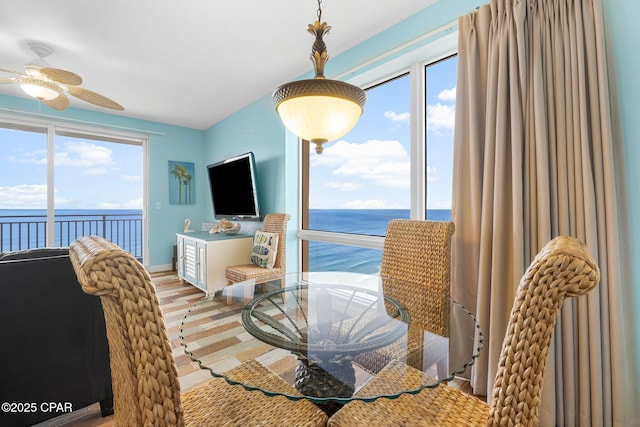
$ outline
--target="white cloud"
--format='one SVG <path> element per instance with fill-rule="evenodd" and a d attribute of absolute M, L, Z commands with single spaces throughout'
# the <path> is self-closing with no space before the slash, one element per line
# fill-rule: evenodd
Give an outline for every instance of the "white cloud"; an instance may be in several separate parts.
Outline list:
<path fill-rule="evenodd" d="M 388 202 L 384 200 L 374 199 L 369 200 L 353 200 L 345 203 L 341 208 L 348 209 L 388 209 L 397 208 L 397 206 L 393 205 Z"/>
<path fill-rule="evenodd" d="M 78 142 L 72 141 L 64 144 L 63 149 L 55 153 L 55 163 L 57 167 L 77 167 L 83 169 L 83 174 L 92 175 L 106 174 L 113 170 L 115 163 L 112 156 L 112 151 L 108 148 L 85 142 Z"/>
<path fill-rule="evenodd" d="M 363 185 L 352 182 L 338 182 L 332 181 L 324 184 L 324 186 L 340 191 L 346 192 L 351 191 L 353 191 L 362 186 Z"/>
<path fill-rule="evenodd" d="M 448 200 L 444 201 L 440 201 L 432 203 L 429 207 L 429 209 L 451 209 L 452 202 L 451 200 Z"/>
<path fill-rule="evenodd" d="M 141 178 L 140 176 L 130 175 L 122 175 L 121 177 L 124 181 L 129 182 L 138 182 L 142 179 Z"/>
<path fill-rule="evenodd" d="M 453 131 L 455 123 L 455 105 L 447 105 L 439 103 L 427 105 L 427 130 L 442 134 L 443 131 Z"/>
<path fill-rule="evenodd" d="M 142 209 L 143 203 L 142 199 L 131 200 L 126 202 L 120 203 L 111 203 L 107 202 L 99 203 L 98 206 L 99 209 Z"/>
<path fill-rule="evenodd" d="M 449 89 L 445 89 L 440 92 L 437 97 L 440 102 L 427 105 L 427 130 L 440 134 L 447 132 L 453 131 L 455 123 L 455 109 L 456 87 Z"/>
<path fill-rule="evenodd" d="M 109 168 L 101 167 L 94 167 L 92 168 L 86 168 L 82 170 L 82 174 L 86 176 L 104 175 L 109 173 Z"/>
<path fill-rule="evenodd" d="M 113 158 L 113 153 L 111 149 L 91 143 L 82 141 L 67 141 L 66 143 L 57 145 L 57 150 L 54 155 L 56 167 L 76 167 L 84 169 L 83 174 L 88 175 L 94 175 L 110 173 L 115 169 L 115 162 Z M 20 156 L 12 155 L 7 158 L 10 162 L 17 163 L 47 164 L 47 151 L 45 149 L 21 153 Z M 140 177 L 128 176 L 123 179 L 134 180 L 139 180 Z"/>
<path fill-rule="evenodd" d="M 45 148 L 41 150 L 36 150 L 25 152 L 19 153 L 20 155 L 18 156 L 14 154 L 7 157 L 7 161 L 14 163 L 26 163 L 46 165 L 47 161 L 47 152 Z"/>
<path fill-rule="evenodd" d="M 390 119 L 394 122 L 408 123 L 410 119 L 410 113 L 408 112 L 398 113 L 391 111 L 386 111 L 384 114 L 385 117 Z"/>
<path fill-rule="evenodd" d="M 364 143 L 351 143 L 344 141 L 339 141 L 325 149 L 322 155 L 311 157 L 312 167 L 327 167 L 332 169 L 332 175 L 336 177 L 343 176 L 356 177 L 368 181 L 373 185 L 384 187 L 399 188 L 409 188 L 409 156 L 402 145 L 397 141 L 389 141 L 371 140 Z"/>
<path fill-rule="evenodd" d="M 446 89 L 442 91 L 438 94 L 438 99 L 442 101 L 455 101 L 456 97 L 456 87 L 455 87 L 451 89 Z"/>
<path fill-rule="evenodd" d="M 39 185 L 23 184 L 11 187 L 0 186 L 0 208 L 7 209 L 25 209 L 36 208 L 41 209 L 46 207 L 47 199 L 46 195 L 47 185 Z"/>
<path fill-rule="evenodd" d="M 14 186 L 0 186 L 0 209 L 44 209 L 47 205 L 47 186 L 36 184 L 23 184 Z M 54 191 L 54 197 L 56 206 L 67 203 L 68 199 L 63 198 Z"/>
<path fill-rule="evenodd" d="M 426 173 L 427 177 L 426 178 L 428 182 L 435 182 L 439 180 L 440 179 L 438 175 L 437 176 L 437 171 L 435 167 L 426 165 Z"/>

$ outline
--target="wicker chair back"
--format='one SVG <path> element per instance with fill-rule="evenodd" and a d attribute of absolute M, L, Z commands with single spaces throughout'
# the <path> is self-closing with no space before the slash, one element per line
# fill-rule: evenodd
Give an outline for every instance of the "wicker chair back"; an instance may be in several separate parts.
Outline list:
<path fill-rule="evenodd" d="M 584 245 L 572 237 L 560 236 L 552 240 L 540 251 L 526 271 L 521 280 L 511 313 L 507 330 L 503 343 L 490 406 L 489 425 L 505 425 L 506 421 L 527 426 L 537 425 L 540 405 L 544 371 L 552 333 L 561 307 L 566 297 L 574 297 L 583 295 L 595 288 L 599 281 L 599 269 Z"/>
<path fill-rule="evenodd" d="M 136 425 L 179 426 L 184 424 L 177 370 L 156 293 L 146 269 L 131 255 L 106 239 L 90 236 L 74 241 L 70 247 L 70 257 L 83 291 L 101 297 L 110 349 L 110 356 L 114 397 L 114 415 L 116 425 Z"/>
<path fill-rule="evenodd" d="M 408 308 L 412 316 L 411 323 L 420 328 L 442 336 L 449 336 L 449 301 L 451 277 L 451 239 L 454 232 L 453 222 L 396 219 L 391 221 L 388 225 L 384 243 L 380 276 L 397 280 L 385 285 L 385 294 L 395 298 Z M 434 294 L 442 295 L 442 298 L 433 298 Z M 419 292 L 424 288 L 429 292 Z"/>

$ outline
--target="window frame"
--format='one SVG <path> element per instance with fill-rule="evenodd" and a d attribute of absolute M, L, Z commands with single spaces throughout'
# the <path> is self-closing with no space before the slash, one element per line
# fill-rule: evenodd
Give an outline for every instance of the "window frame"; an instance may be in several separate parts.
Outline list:
<path fill-rule="evenodd" d="M 0 127 L 4 127 L 29 131 L 33 129 L 41 129 L 46 136 L 47 144 L 47 174 L 46 178 L 47 192 L 47 230 L 46 241 L 48 245 L 55 241 L 54 237 L 55 205 L 54 201 L 55 181 L 54 173 L 55 165 L 54 161 L 55 141 L 56 136 L 71 136 L 97 140 L 105 142 L 128 144 L 141 146 L 142 152 L 142 172 L 143 176 L 142 191 L 142 242 L 143 264 L 149 255 L 148 235 L 148 189 L 149 137 L 145 134 L 118 130 L 118 129 L 105 128 L 65 121 L 47 117 L 40 118 L 26 117 L 12 114 L 0 113 Z"/>
<path fill-rule="evenodd" d="M 457 31 L 451 31 L 408 52 L 384 63 L 349 80 L 350 83 L 362 87 L 366 90 L 408 73 L 410 81 L 410 190 L 410 219 L 424 220 L 427 208 L 426 163 L 426 86 L 426 67 L 457 54 Z M 309 221 L 309 178 L 310 156 L 312 152 L 308 141 L 300 140 L 301 147 L 299 163 L 300 202 L 299 206 L 300 226 L 296 236 L 300 247 L 299 262 L 302 271 L 308 271 L 309 263 L 309 241 L 330 243 L 382 250 L 384 245 L 384 236 L 378 236 L 311 230 L 308 229 Z"/>

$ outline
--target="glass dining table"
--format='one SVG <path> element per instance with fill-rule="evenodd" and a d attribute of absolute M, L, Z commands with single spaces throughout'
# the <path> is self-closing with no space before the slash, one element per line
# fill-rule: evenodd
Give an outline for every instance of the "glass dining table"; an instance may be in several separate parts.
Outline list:
<path fill-rule="evenodd" d="M 478 358 L 483 342 L 481 328 L 471 313 L 446 295 L 431 293 L 412 284 L 374 275 L 344 272 L 289 273 L 263 291 L 252 282 L 238 283 L 205 297 L 190 308 L 182 321 L 179 336 L 185 351 L 202 368 L 232 384 L 238 384 L 249 390 L 258 390 L 270 396 L 284 395 L 291 399 L 309 399 L 317 404 L 344 404 L 352 400 L 372 401 L 379 398 L 393 398 L 405 393 L 416 393 L 425 388 L 437 386 L 464 372 Z M 227 372 L 247 359 L 254 359 L 275 372 L 293 386 L 290 393 L 270 389 L 255 379 L 235 378 Z M 416 286 L 415 299 L 419 296 L 427 303 L 438 302 L 445 325 L 432 325 L 415 321 L 422 314 L 408 308 L 417 304 L 407 304 L 395 297 L 394 287 Z M 396 375 L 396 379 L 382 389 L 362 387 L 380 371 L 391 367 L 402 370 L 407 364 L 422 372 L 421 377 Z"/>

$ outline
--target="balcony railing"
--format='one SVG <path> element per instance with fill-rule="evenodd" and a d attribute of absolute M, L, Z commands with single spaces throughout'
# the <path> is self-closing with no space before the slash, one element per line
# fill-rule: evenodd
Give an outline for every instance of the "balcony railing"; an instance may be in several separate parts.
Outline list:
<path fill-rule="evenodd" d="M 142 260 L 142 214 L 120 213 L 106 213 L 102 214 L 66 214 L 56 215 L 54 221 L 54 241 L 47 245 L 46 239 L 47 233 L 47 215 L 32 215 L 0 216 L 0 252 L 39 248 L 49 246 L 66 247 L 77 238 L 88 235 L 94 235 L 102 237 L 116 244 L 136 257 Z"/>

